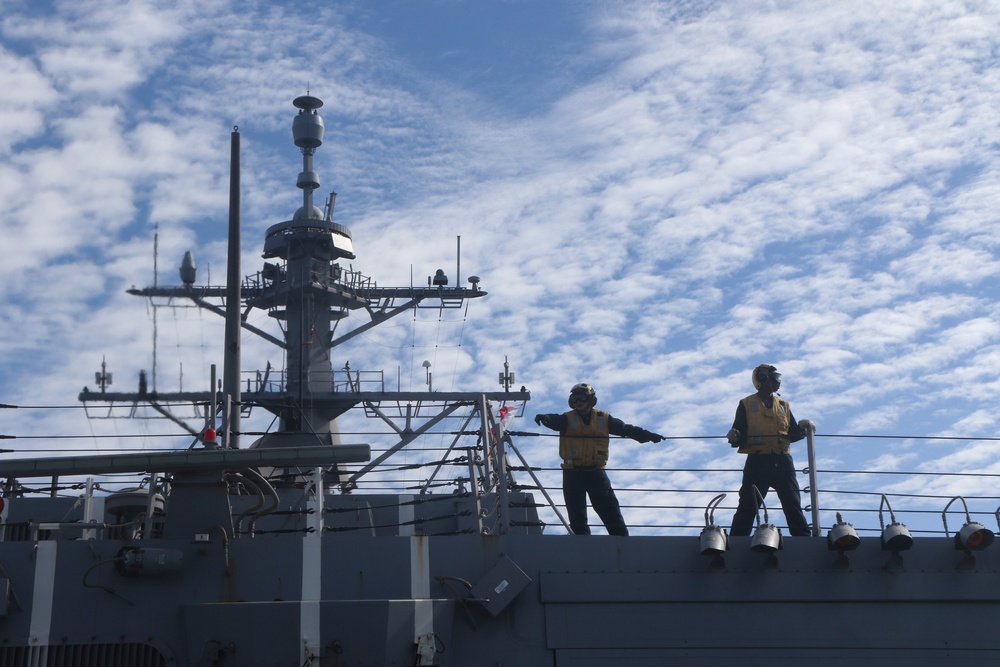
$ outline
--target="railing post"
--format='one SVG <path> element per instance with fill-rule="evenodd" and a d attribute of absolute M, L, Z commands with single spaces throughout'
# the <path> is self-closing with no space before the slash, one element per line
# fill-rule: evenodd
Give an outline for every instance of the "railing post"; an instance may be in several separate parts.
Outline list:
<path fill-rule="evenodd" d="M 490 419 L 492 426 L 492 449 L 495 457 L 494 464 L 494 469 L 496 473 L 499 521 L 498 530 L 499 534 L 506 534 L 510 528 L 510 517 L 508 481 L 509 472 L 505 452 L 505 441 L 502 422 L 496 419 L 491 410 Z M 484 403 L 488 408 L 489 404 L 484 395 Z"/>
<path fill-rule="evenodd" d="M 84 524 L 94 523 L 96 520 L 94 516 L 94 483 L 95 481 L 93 477 L 87 477 L 86 482 L 84 501 Z M 82 539 L 87 540 L 91 540 L 96 539 L 96 531 L 91 529 L 87 529 L 82 532 Z"/>
<path fill-rule="evenodd" d="M 812 534 L 815 538 L 821 535 L 821 527 L 819 523 L 818 490 L 817 481 L 815 447 L 815 424 L 809 420 L 803 420 L 806 434 L 808 463 L 809 490 L 812 521 Z"/>
<path fill-rule="evenodd" d="M 158 472 L 150 472 L 149 486 L 146 503 L 146 515 L 144 521 L 143 531 L 142 535 L 144 539 L 153 539 L 153 522 L 155 513 L 158 478 Z"/>
<path fill-rule="evenodd" d="M 482 489 L 483 493 L 488 493 L 492 484 L 492 467 L 490 447 L 490 437 L 488 407 L 488 398 L 484 395 L 480 395 L 479 408 L 481 420 L 480 433 L 480 438 L 482 445 L 483 480 Z"/>
<path fill-rule="evenodd" d="M 476 467 L 477 448 L 470 447 L 465 450 L 467 454 L 470 486 L 470 492 L 473 504 L 477 534 L 483 534 L 483 519 L 481 509 L 481 505 L 477 466 Z"/>

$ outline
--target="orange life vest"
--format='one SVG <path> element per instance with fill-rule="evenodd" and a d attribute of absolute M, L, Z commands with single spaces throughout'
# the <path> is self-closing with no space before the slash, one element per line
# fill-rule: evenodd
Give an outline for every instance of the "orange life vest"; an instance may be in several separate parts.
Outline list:
<path fill-rule="evenodd" d="M 604 468 L 608 460 L 609 446 L 609 413 L 592 409 L 589 425 L 574 411 L 565 412 L 567 420 L 566 430 L 560 434 L 559 445 L 559 453 L 564 462 L 561 467 L 566 469 L 579 468 Z"/>
<path fill-rule="evenodd" d="M 788 434 L 790 423 L 790 406 L 788 402 L 776 396 L 772 396 L 772 404 L 769 408 L 756 393 L 742 399 L 747 418 L 747 438 L 737 451 L 748 454 L 790 454 L 790 439 Z"/>

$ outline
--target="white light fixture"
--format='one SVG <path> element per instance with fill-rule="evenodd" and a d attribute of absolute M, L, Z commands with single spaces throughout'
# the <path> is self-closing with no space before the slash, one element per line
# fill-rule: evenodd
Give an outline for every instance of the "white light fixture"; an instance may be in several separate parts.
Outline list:
<path fill-rule="evenodd" d="M 758 501 L 757 516 L 757 526 L 751 544 L 751 550 L 760 553 L 773 554 L 775 551 L 783 549 L 783 544 L 780 530 L 774 525 L 769 522 L 767 512 L 766 504 L 756 485 L 752 485 L 752 489 L 754 494 Z M 763 508 L 764 514 L 764 523 L 760 523 L 760 509 Z"/>
<path fill-rule="evenodd" d="M 779 529 L 774 524 L 765 523 L 758 526 L 754 534 L 751 545 L 751 550 L 760 553 L 773 554 L 774 552 L 783 548 L 782 536 Z"/>
<path fill-rule="evenodd" d="M 977 551 L 984 550 L 994 542 L 995 538 L 994 533 L 979 523 L 970 521 L 964 525 L 958 534 L 959 542 L 962 548 L 972 551 Z"/>
<path fill-rule="evenodd" d="M 972 520 L 966 502 L 962 496 L 956 496 L 949 501 L 942 513 L 942 517 L 946 538 L 949 534 L 946 515 L 948 509 L 955 500 L 961 500 L 965 510 L 966 518 L 966 523 L 955 536 L 955 543 L 956 549 L 969 552 L 985 550 L 992 544 L 995 538 L 994 533 L 981 524 Z"/>
<path fill-rule="evenodd" d="M 699 538 L 700 544 L 700 554 L 707 555 L 717 556 L 729 550 L 729 543 L 727 534 L 723 528 L 714 524 L 714 512 L 717 506 L 726 496 L 726 494 L 720 494 L 711 500 L 706 507 L 705 514 L 705 526 L 702 530 Z"/>
<path fill-rule="evenodd" d="M 844 521 L 840 513 L 836 513 L 837 522 L 830 531 L 827 536 L 829 550 L 834 550 L 843 553 L 857 549 L 861 541 L 857 533 L 851 524 Z"/>
<path fill-rule="evenodd" d="M 905 525 L 896 521 L 893 511 L 885 494 L 882 494 L 882 499 L 880 504 L 879 513 L 880 526 L 882 530 L 881 538 L 882 542 L 882 549 L 893 552 L 893 554 L 910 549 L 913 544 L 913 539 Z M 889 510 L 891 523 L 887 528 L 884 523 L 882 507 L 884 504 Z"/>

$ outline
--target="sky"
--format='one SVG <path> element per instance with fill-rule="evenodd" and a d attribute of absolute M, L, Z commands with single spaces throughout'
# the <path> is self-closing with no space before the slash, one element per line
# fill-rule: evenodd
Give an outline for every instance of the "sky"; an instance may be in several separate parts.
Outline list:
<path fill-rule="evenodd" d="M 88 419 L 75 397 L 105 362 L 118 392 L 132 390 L 144 368 L 161 391 L 206 389 L 209 365 L 222 363 L 220 318 L 193 308 L 157 306 L 125 293 L 132 285 L 175 284 L 182 253 L 193 251 L 202 283 L 225 280 L 230 134 L 237 127 L 241 138 L 243 273 L 258 271 L 264 231 L 302 205 L 295 181 L 303 162 L 290 137 L 294 98 L 308 93 L 324 100 L 325 143 L 315 155 L 320 200 L 337 191 L 335 221 L 352 230 L 357 269 L 384 285 L 422 284 L 439 267 L 462 284 L 475 273 L 488 295 L 459 310 L 407 313 L 335 350 L 334 367 L 379 370 L 403 390 L 424 388 L 429 360 L 435 391 L 496 391 L 505 359 L 532 397 L 515 429 L 539 434 L 533 415 L 565 411 L 569 386 L 588 381 L 612 415 L 669 437 L 659 445 L 614 441 L 610 471 L 634 534 L 696 533 L 711 497 L 727 492 L 714 521 L 729 526 L 743 461 L 724 440 L 740 398 L 753 392 L 750 371 L 761 362 L 777 365 L 795 417 L 814 420 L 821 507 L 848 507 L 844 519 L 868 529 L 879 526 L 880 493 L 903 522 L 918 530 L 941 531 L 946 503 L 961 495 L 978 522 L 998 527 L 1000 316 L 998 312 L 1000 167 L 1000 4 L 969 0 L 653 1 L 571 0 L 385 0 L 287 4 L 217 0 L 161 2 L 0 0 L 0 236 L 3 240 L 0 402 L 0 432 L 18 454 L 188 445 L 162 422 Z M 560 503 L 556 438 L 543 434 L 513 441 Z M 244 338 L 244 359 L 257 367 L 284 363 L 263 345 Z M 798 470 L 809 465 L 803 442 L 793 450 Z M 785 525 L 772 493 L 770 518 Z M 953 503 L 952 531 L 966 521 Z"/>

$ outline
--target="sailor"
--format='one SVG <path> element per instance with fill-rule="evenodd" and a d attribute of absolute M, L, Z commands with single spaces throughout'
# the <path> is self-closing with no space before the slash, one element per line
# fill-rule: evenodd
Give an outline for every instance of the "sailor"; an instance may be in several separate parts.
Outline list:
<path fill-rule="evenodd" d="M 752 379 L 756 392 L 742 399 L 739 403 L 731 430 L 726 434 L 731 447 L 738 447 L 738 452 L 747 455 L 743 473 L 738 505 L 730 531 L 732 536 L 748 536 L 760 505 L 770 488 L 774 489 L 781 503 L 791 536 L 809 536 L 810 529 L 801 507 L 800 490 L 789 445 L 805 437 L 807 427 L 815 430 L 815 426 L 809 419 L 798 423 L 792 414 L 789 403 L 778 395 L 781 375 L 773 365 L 761 364 L 753 370 Z M 760 494 L 759 499 L 754 492 L 755 485 Z"/>
<path fill-rule="evenodd" d="M 590 384 L 580 383 L 571 388 L 568 404 L 573 409 L 563 414 L 540 414 L 535 416 L 535 423 L 559 432 L 559 452 L 563 462 L 563 492 L 572 533 L 578 535 L 589 535 L 586 501 L 587 495 L 610 535 L 627 536 L 628 530 L 621 513 L 620 506 L 605 469 L 608 460 L 610 435 L 624 436 L 642 443 L 663 441 L 663 436 L 626 423 L 604 411 L 594 410 L 597 400 L 595 389 Z"/>

